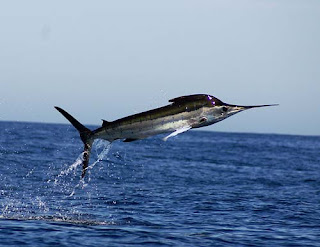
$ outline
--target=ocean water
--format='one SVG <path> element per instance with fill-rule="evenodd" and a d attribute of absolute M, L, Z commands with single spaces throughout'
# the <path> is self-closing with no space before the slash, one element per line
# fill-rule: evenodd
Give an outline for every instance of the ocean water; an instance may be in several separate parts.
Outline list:
<path fill-rule="evenodd" d="M 320 246 L 320 137 L 280 135 L 223 133 L 199 131 L 190 131 L 163 142 L 160 137 L 156 137 L 129 143 L 115 142 L 111 145 L 103 141 L 97 141 L 90 162 L 91 166 L 84 181 L 80 181 L 81 169 L 79 158 L 83 147 L 76 131 L 69 125 L 4 122 L 0 122 L 0 246 L 189 246 Z"/>

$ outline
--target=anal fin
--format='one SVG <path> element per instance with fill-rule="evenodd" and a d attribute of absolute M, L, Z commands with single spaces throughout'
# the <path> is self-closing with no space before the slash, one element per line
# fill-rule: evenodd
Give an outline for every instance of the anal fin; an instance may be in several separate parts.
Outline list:
<path fill-rule="evenodd" d="M 163 138 L 163 141 L 167 141 L 168 138 L 175 136 L 179 134 L 187 131 L 193 127 L 189 126 L 183 126 L 185 127 L 180 128 L 173 132 L 169 135 Z"/>

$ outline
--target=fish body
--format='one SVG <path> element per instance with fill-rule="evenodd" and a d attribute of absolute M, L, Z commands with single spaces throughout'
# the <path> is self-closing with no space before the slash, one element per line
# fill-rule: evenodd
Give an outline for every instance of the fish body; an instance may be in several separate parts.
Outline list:
<path fill-rule="evenodd" d="M 242 106 L 238 105 L 233 105 L 225 103 L 213 96 L 205 94 L 196 94 L 194 95 L 183 96 L 168 100 L 171 104 L 166 106 L 125 117 L 111 122 L 104 120 L 101 127 L 92 131 L 84 126 L 68 113 L 59 107 L 55 107 L 60 113 L 66 117 L 79 132 L 81 138 L 85 145 L 84 149 L 83 168 L 82 177 L 84 177 L 88 165 L 92 144 L 95 139 L 103 139 L 112 142 L 121 138 L 125 142 L 130 142 L 165 133 L 171 133 L 162 140 L 166 140 L 171 137 L 194 128 L 198 128 L 214 124 L 225 119 L 230 116 L 247 109 L 260 107 L 271 106 L 271 105 Z"/>
<path fill-rule="evenodd" d="M 197 100 L 192 102 L 188 101 L 183 101 L 179 102 L 172 101 L 172 104 L 167 106 L 162 107 L 123 118 L 110 122 L 104 121 L 102 127 L 94 131 L 92 137 L 95 138 L 105 139 L 111 142 L 118 139 L 124 139 L 124 141 L 133 140 L 137 140 L 160 134 L 171 132 L 175 132 L 177 130 L 195 128 L 202 126 L 207 119 L 207 116 L 210 114 L 209 107 L 205 107 L 206 101 Z"/>

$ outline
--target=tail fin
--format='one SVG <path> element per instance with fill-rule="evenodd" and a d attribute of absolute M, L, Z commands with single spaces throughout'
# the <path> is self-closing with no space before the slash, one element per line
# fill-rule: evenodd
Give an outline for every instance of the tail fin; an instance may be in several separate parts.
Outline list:
<path fill-rule="evenodd" d="M 84 178 L 88 166 L 93 139 L 91 138 L 92 134 L 92 131 L 87 128 L 78 121 L 72 116 L 61 108 L 55 106 L 55 107 L 71 124 L 77 129 L 80 134 L 80 137 L 84 144 L 83 166 L 82 174 L 81 177 Z"/>

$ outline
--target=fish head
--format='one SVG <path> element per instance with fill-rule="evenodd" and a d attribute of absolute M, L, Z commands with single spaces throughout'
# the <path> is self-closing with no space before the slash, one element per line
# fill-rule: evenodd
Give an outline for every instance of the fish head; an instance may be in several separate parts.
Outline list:
<path fill-rule="evenodd" d="M 272 106 L 276 106 L 278 104 L 258 105 L 252 105 L 248 106 L 240 105 L 236 105 L 225 103 L 222 101 L 213 96 L 209 95 L 207 95 L 208 100 L 209 104 L 207 104 L 208 109 L 205 115 L 206 115 L 207 121 L 207 125 L 209 125 L 223 120 L 233 115 L 243 111 L 246 110 L 256 108 Z"/>

